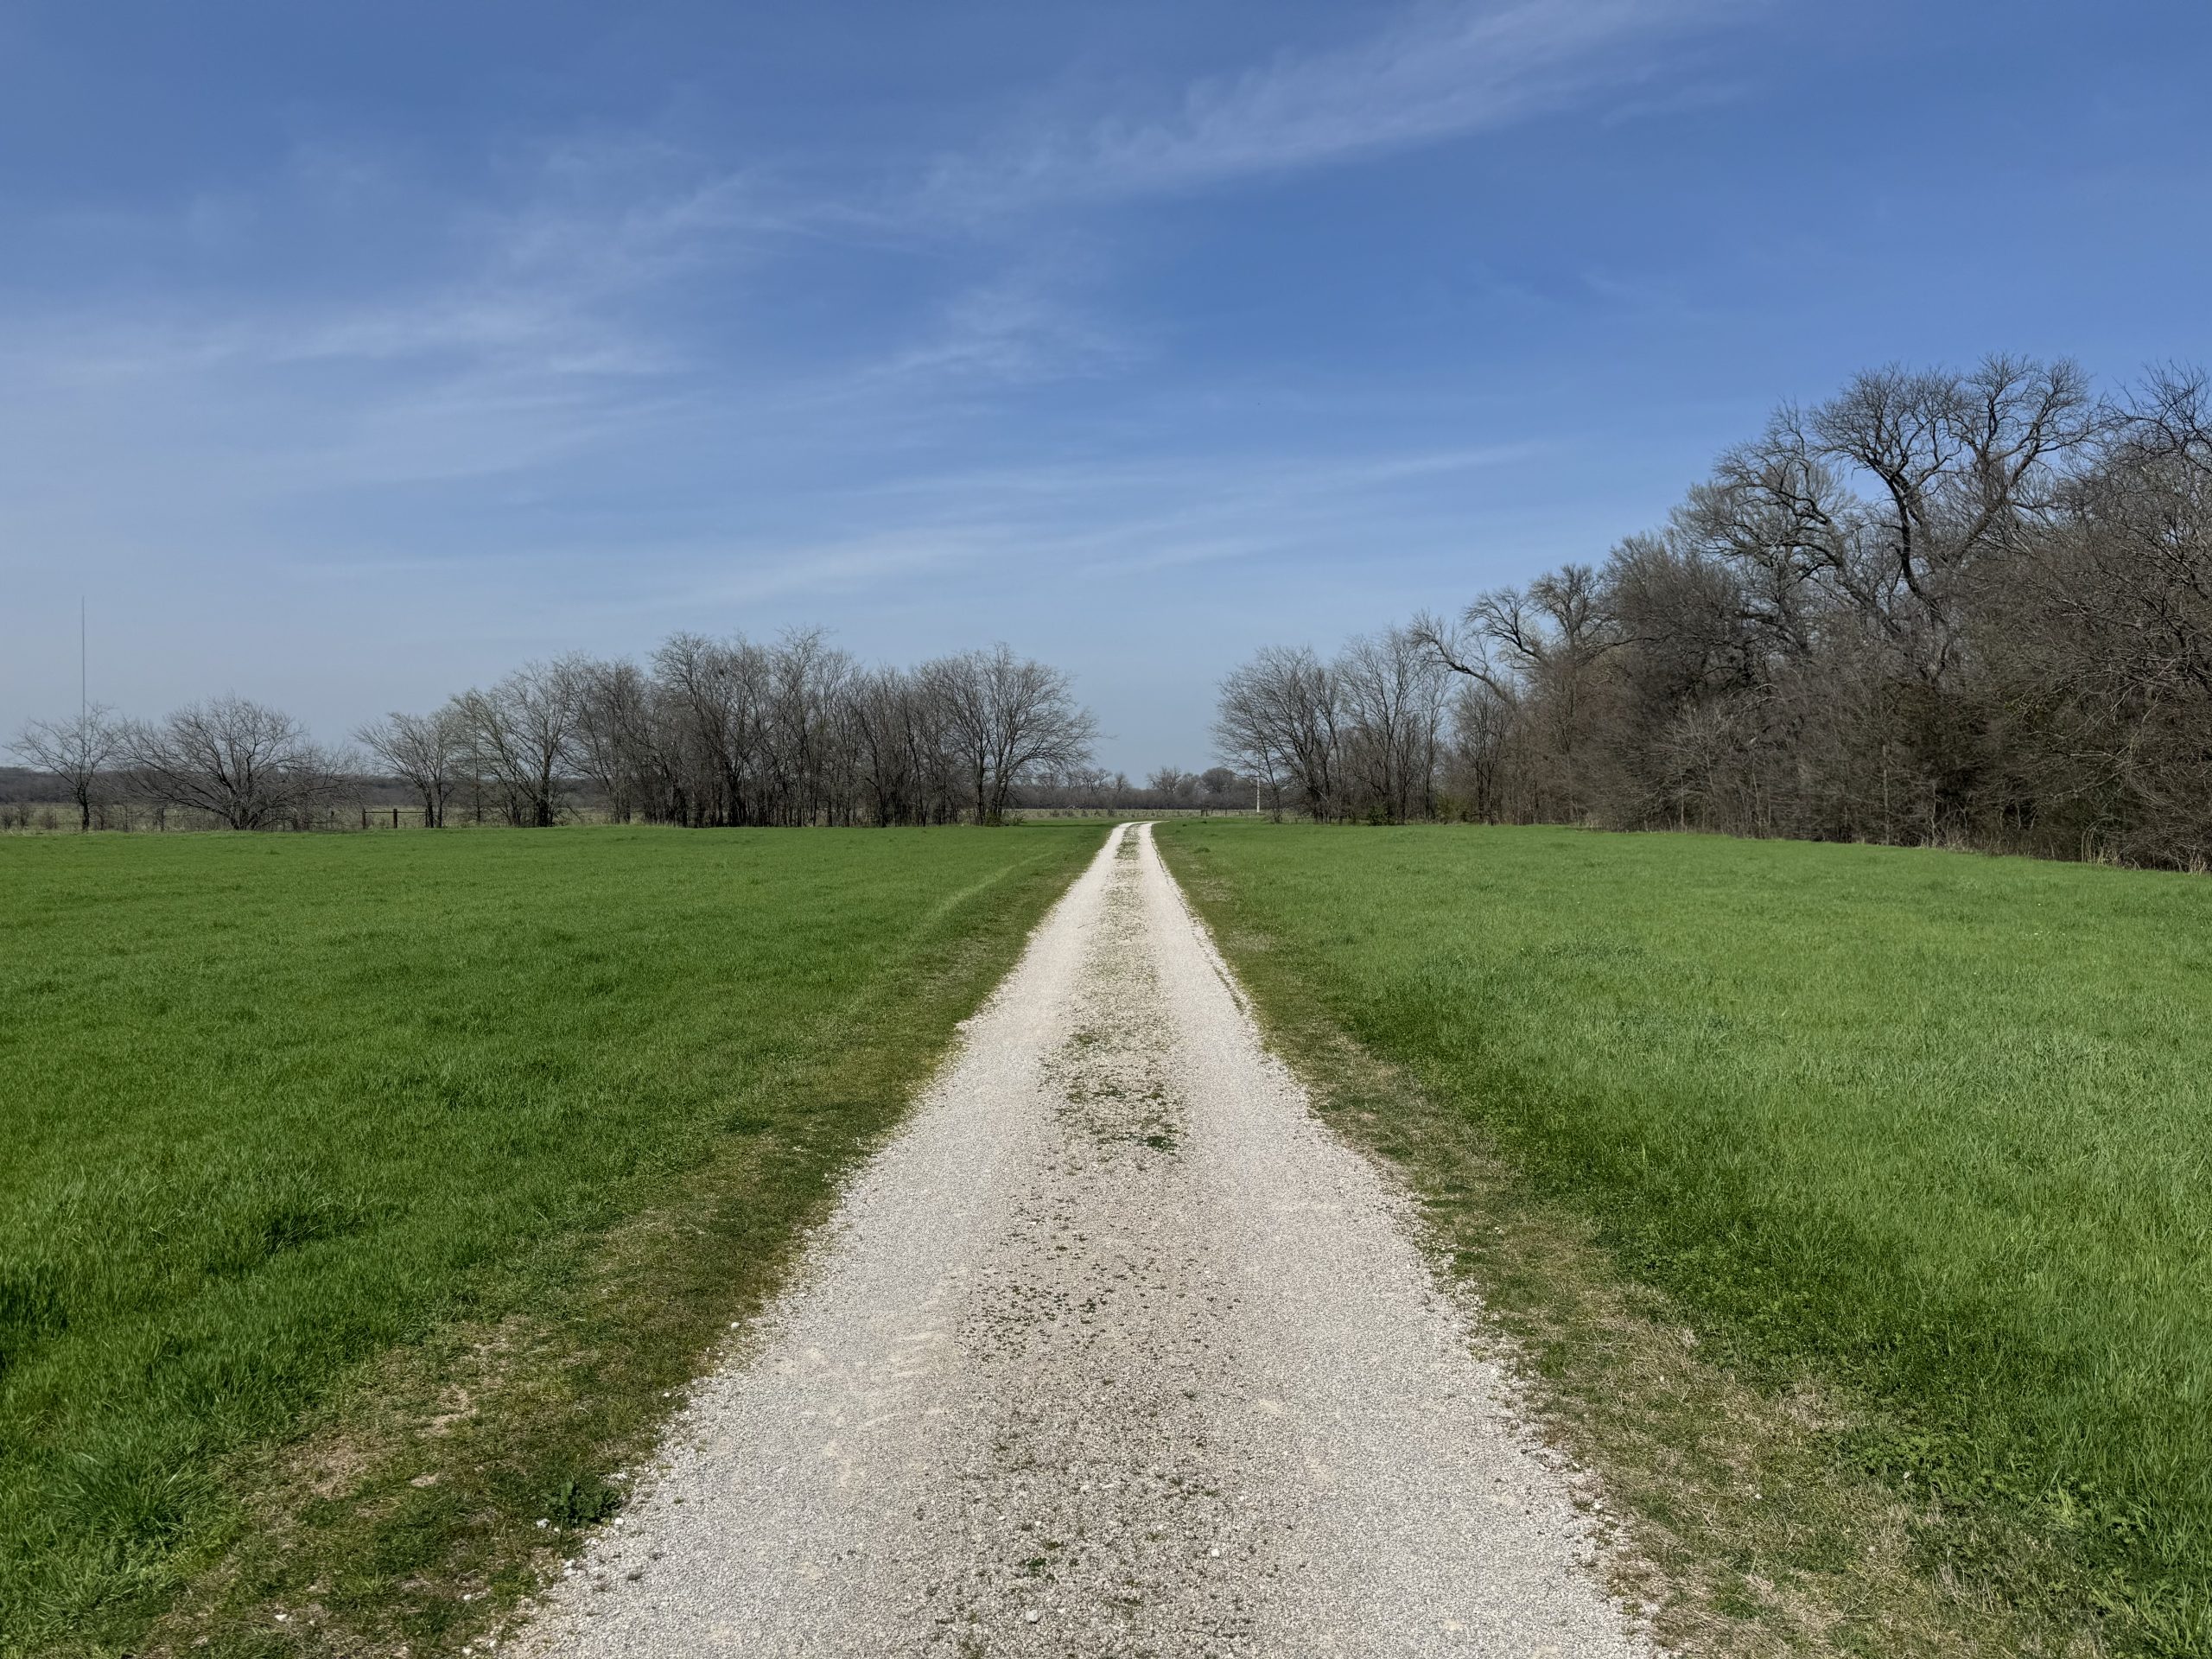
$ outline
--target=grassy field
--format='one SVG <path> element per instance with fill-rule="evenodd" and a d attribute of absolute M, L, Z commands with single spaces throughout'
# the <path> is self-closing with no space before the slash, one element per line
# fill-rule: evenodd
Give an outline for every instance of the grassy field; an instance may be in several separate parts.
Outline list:
<path fill-rule="evenodd" d="M 2212 886 L 2191 878 L 1931 852 L 1541 830 L 1326 828 L 1178 823 L 1161 844 L 1271 1015 L 1316 1011 L 1480 1138 L 1509 1173 L 1491 1200 L 1510 1209 L 1516 1189 L 1581 1219 L 1610 1272 L 1662 1295 L 1698 1357 L 1651 1348 L 1642 1374 L 1586 1353 L 1556 1368 L 1587 1391 L 1656 1399 L 1681 1365 L 1719 1364 L 1771 1402 L 1816 1386 L 1844 1406 L 1815 1417 L 1823 1454 L 1897 1495 L 1923 1547 L 1916 1568 L 1991 1614 L 2041 1611 L 2118 1651 L 2212 1654 Z M 1719 1471 L 1710 1534 L 1770 1600 L 1775 1573 L 1742 1553 L 1780 1494 Z M 1392 1121 L 1371 1112 L 1370 1139 L 1450 1188 L 1450 1135 Z M 1528 1309 L 1546 1268 L 1503 1260 L 1471 1221 L 1460 1230 L 1504 1306 Z M 1803 1513 L 1770 1529 L 1779 1559 L 1808 1546 Z M 1846 1599 L 1859 1592 L 1848 1558 L 1822 1568 Z M 1834 1651 L 1897 1652 L 1900 1647 L 1853 1637 Z"/>
<path fill-rule="evenodd" d="M 650 1443 L 652 1424 L 723 1329 L 772 1285 L 785 1245 L 1016 952 L 1023 934 L 1099 842 L 1093 826 L 982 831 L 574 831 L 455 836 L 16 838 L 0 842 L 0 1650 L 9 1653 L 439 1651 L 482 1627 L 574 1534 L 620 1503 L 607 1472 Z"/>

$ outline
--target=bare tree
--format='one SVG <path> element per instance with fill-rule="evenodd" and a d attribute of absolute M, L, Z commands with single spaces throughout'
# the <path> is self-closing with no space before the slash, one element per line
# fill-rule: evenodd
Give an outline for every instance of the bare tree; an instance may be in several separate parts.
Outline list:
<path fill-rule="evenodd" d="M 574 656 L 527 665 L 489 687 L 461 693 L 432 715 L 391 714 L 359 729 L 357 740 L 420 798 L 426 826 L 447 823 L 453 798 L 465 788 L 480 811 L 485 794 L 511 825 L 550 825 L 587 801 L 614 817 L 694 826 L 907 824 L 1001 821 L 1023 793 L 1102 795 L 1105 776 L 1089 768 L 1096 721 L 1075 702 L 1065 674 L 999 645 L 912 669 L 865 669 L 818 630 L 792 630 L 772 643 L 676 633 L 645 664 Z M 183 711 L 158 726 L 112 727 L 102 712 L 79 732 L 49 722 L 28 728 L 16 747 L 60 773 L 81 762 L 80 816 L 90 821 L 110 741 L 150 796 L 244 826 L 280 823 L 328 793 L 340 761 L 315 748 L 295 721 L 262 706 L 226 698 Z"/>
<path fill-rule="evenodd" d="M 941 708 L 922 677 L 895 669 L 881 669 L 859 676 L 850 685 L 852 742 L 858 790 L 874 823 L 884 826 L 944 822 L 955 810 Z"/>
<path fill-rule="evenodd" d="M 2017 545 L 2024 529 L 2045 521 L 2057 502 L 2062 463 L 2095 440 L 2106 420 L 2079 365 L 1992 356 L 1968 374 L 1890 368 L 1858 374 L 1839 396 L 1813 410 L 1804 422 L 1820 454 L 1860 468 L 1878 481 L 1886 510 L 1878 516 L 1883 552 L 1906 594 L 1917 648 L 1916 668 L 1933 678 L 1947 674 L 1961 639 L 1967 582 L 1977 562 Z"/>
<path fill-rule="evenodd" d="M 2212 389 L 2201 372 L 2171 366 L 2156 371 L 2115 410 L 2113 433 L 2097 463 L 2072 481 L 2063 527 L 2033 543 L 2009 586 L 1987 596 L 1981 651 L 2008 687 L 2007 707 L 2031 714 L 2006 732 L 2021 785 L 2045 823 L 2068 825 L 2085 850 L 2193 868 L 2212 863 Z"/>
<path fill-rule="evenodd" d="M 1362 811 L 1389 823 L 1433 815 L 1440 733 L 1447 701 L 1447 671 L 1425 634 L 1413 628 L 1391 628 L 1379 634 L 1355 638 L 1339 654 L 1332 671 L 1342 700 L 1344 770 Z"/>
<path fill-rule="evenodd" d="M 335 787 L 340 762 L 314 744 L 303 726 L 281 710 L 228 695 L 180 709 L 158 723 L 133 723 L 124 727 L 120 748 L 138 786 L 163 805 L 201 810 L 234 830 L 276 828 L 329 799 Z"/>
<path fill-rule="evenodd" d="M 79 813 L 80 830 L 91 830 L 95 806 L 103 799 L 110 770 L 122 747 L 123 732 L 108 709 L 92 704 L 70 721 L 35 721 L 22 728 L 10 747 L 33 766 L 58 779 Z"/>
<path fill-rule="evenodd" d="M 356 739 L 418 794 L 426 828 L 442 828 L 448 803 L 461 779 L 467 745 L 466 731 L 456 709 L 449 705 L 424 716 L 395 712 L 356 731 Z"/>
<path fill-rule="evenodd" d="M 1446 669 L 1486 685 L 1494 694 L 1513 690 L 1522 711 L 1522 742 L 1539 816 L 1576 821 L 1588 816 L 1594 804 L 1591 780 L 1605 692 L 1604 659 L 1622 643 L 1605 583 L 1591 566 L 1571 563 L 1532 582 L 1524 591 L 1503 588 L 1481 594 L 1466 607 L 1459 629 L 1448 630 L 1432 618 L 1418 618 L 1406 633 Z"/>
<path fill-rule="evenodd" d="M 1524 792 L 1518 785 L 1525 771 L 1518 747 L 1522 725 L 1520 699 L 1514 687 L 1471 677 L 1461 683 L 1453 702 L 1448 747 L 1445 765 L 1446 784 L 1457 798 L 1461 811 L 1482 823 L 1512 822 L 1531 814 Z"/>
<path fill-rule="evenodd" d="M 1453 800 L 1480 817 L 1989 846 L 2212 868 L 2212 382 L 2190 369 L 2160 369 L 2115 402 L 2099 397 L 2075 365 L 1993 356 L 1967 372 L 1887 368 L 1856 376 L 1833 399 L 1777 410 L 1759 438 L 1726 452 L 1659 530 L 1622 541 L 1600 568 L 1571 563 L 1522 587 L 1480 594 L 1454 622 L 1418 618 L 1409 633 L 1460 679 L 1442 772 Z M 1337 816 L 1390 812 L 1406 798 L 1395 745 L 1402 721 L 1383 638 L 1355 642 L 1330 665 L 1338 720 L 1330 742 Z M 1288 753 L 1268 697 L 1293 677 L 1249 665 L 1225 687 L 1219 729 L 1225 756 Z"/>
<path fill-rule="evenodd" d="M 1002 823 L 1015 786 L 1041 769 L 1072 767 L 1090 761 L 1097 734 L 1094 717 L 1074 701 L 1068 677 L 1059 671 L 1016 655 L 1002 643 L 988 651 L 973 651 L 931 663 L 925 671 L 925 678 L 941 712 L 950 745 L 961 759 L 977 822 L 992 825 Z"/>
<path fill-rule="evenodd" d="M 449 708 L 461 734 L 470 765 L 497 789 L 506 821 L 516 826 L 546 827 L 559 822 L 564 810 L 571 744 L 577 728 L 581 686 L 574 661 L 527 664 L 486 690 L 470 690 L 457 696 Z"/>
<path fill-rule="evenodd" d="M 1221 684 L 1213 732 L 1219 758 L 1262 778 L 1275 793 L 1280 811 L 1281 789 L 1287 785 L 1295 793 L 1300 807 L 1316 820 L 1336 817 L 1339 804 L 1338 776 L 1340 747 L 1338 689 L 1331 669 L 1308 647 L 1267 647 L 1234 671 Z"/>
<path fill-rule="evenodd" d="M 569 663 L 576 700 L 573 749 L 579 771 L 600 792 L 613 821 L 627 823 L 651 797 L 659 749 L 655 733 L 656 697 L 653 683 L 635 664 L 626 660 L 601 661 L 577 658 Z"/>
<path fill-rule="evenodd" d="M 741 639 L 723 645 L 698 634 L 677 633 L 664 643 L 652 658 L 667 735 L 674 821 L 694 825 L 728 824 L 763 821 L 756 804 L 757 757 L 762 749 L 766 671 L 759 649 Z"/>
<path fill-rule="evenodd" d="M 851 732 L 843 713 L 858 667 L 847 653 L 830 646 L 821 629 L 791 630 L 765 653 L 764 749 L 766 780 L 773 820 L 791 825 L 836 819 L 849 798 L 849 791 L 838 787 L 851 762 Z"/>
<path fill-rule="evenodd" d="M 1147 777 L 1146 788 L 1160 798 L 1155 804 L 1164 807 L 1179 807 L 1190 805 L 1195 799 L 1199 787 L 1198 777 L 1172 764 L 1156 769 Z"/>

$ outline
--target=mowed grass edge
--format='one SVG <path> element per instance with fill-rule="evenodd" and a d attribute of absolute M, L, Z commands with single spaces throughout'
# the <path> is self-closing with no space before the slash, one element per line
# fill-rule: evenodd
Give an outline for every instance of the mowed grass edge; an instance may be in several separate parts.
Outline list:
<path fill-rule="evenodd" d="M 1473 1280 L 1522 1351 L 1561 1440 L 1611 1478 L 1669 1630 L 1705 1651 L 2203 1653 L 2200 1397 L 2207 1358 L 2188 1289 L 2205 1267 L 2200 950 L 2184 924 L 2212 899 L 2188 879 L 1896 850 L 1552 831 L 1181 825 L 1161 845 L 1284 1048 L 1347 1134 L 1396 1162 L 1427 1201 L 1438 1246 Z M 1890 1206 L 1926 1201 L 1925 1226 L 1901 1227 Z"/>
<path fill-rule="evenodd" d="M 40 884 L 12 864 L 3 916 L 19 993 L 47 1014 L 0 1028 L 16 1076 L 32 1041 L 48 1048 L 30 1144 L 57 1154 L 0 1179 L 15 1309 L 45 1322 L 27 1344 L 19 1316 L 0 1389 L 11 1531 L 0 1650 L 20 1654 L 436 1654 L 493 1631 L 587 1529 L 620 1510 L 620 1469 L 648 1453 L 658 1424 L 729 1330 L 771 1292 L 846 1171 L 886 1130 L 1100 838 L 1090 825 L 981 831 L 569 831 L 430 838 L 91 840 Z"/>

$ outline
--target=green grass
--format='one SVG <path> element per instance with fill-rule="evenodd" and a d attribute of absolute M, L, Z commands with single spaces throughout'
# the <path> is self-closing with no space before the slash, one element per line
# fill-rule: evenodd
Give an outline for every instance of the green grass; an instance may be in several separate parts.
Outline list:
<path fill-rule="evenodd" d="M 1824 1431 L 1827 1451 L 1947 1523 L 1923 1570 L 2015 1607 L 2041 1605 L 2059 1627 L 2086 1610 L 2116 1650 L 2212 1653 L 2212 887 L 2191 878 L 1933 852 L 1539 830 L 1352 830 L 1186 823 L 1162 830 L 1161 843 L 1270 1008 L 1306 1002 L 1473 1128 L 1529 1192 L 1583 1219 L 1613 1271 L 1663 1294 L 1729 1370 L 1774 1399 L 1813 1384 L 1850 1403 Z M 1398 1148 L 1434 1174 L 1442 1156 L 1409 1130 Z"/>
<path fill-rule="evenodd" d="M 234 1652 L 437 1650 L 513 1599 L 575 1529 L 604 1517 L 620 1499 L 606 1474 L 650 1444 L 652 1425 L 726 1324 L 771 1287 L 786 1246 L 1014 955 L 1025 931 L 1098 843 L 1095 827 L 871 832 L 586 830 L 461 836 L 15 838 L 0 850 L 0 1653 Z"/>

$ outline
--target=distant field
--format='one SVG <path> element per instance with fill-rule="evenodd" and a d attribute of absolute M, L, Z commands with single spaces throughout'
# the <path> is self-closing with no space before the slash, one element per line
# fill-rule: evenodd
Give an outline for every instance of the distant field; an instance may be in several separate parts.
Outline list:
<path fill-rule="evenodd" d="M 22 837 L 0 842 L 0 1653 L 111 1652 L 135 1647 L 193 1572 L 231 1554 L 195 1616 L 219 1654 L 306 1651 L 308 1628 L 433 1644 L 519 1586 L 527 1557 L 619 1502 L 601 1475 L 639 1440 L 704 1345 L 770 1281 L 780 1249 L 1015 953 L 1026 931 L 1099 842 L 1093 826 L 992 830 L 715 831 L 592 830 L 451 836 Z M 321 1437 L 306 1452 L 270 1452 L 303 1425 Z M 256 1526 L 293 1529 L 257 1554 Z"/>
<path fill-rule="evenodd" d="M 1278 1010 L 1304 999 L 1468 1116 L 1541 1192 L 1587 1216 L 1624 1272 L 1662 1285 L 1740 1367 L 1777 1382 L 1808 1373 L 1878 1406 L 1842 1448 L 1902 1491 L 2003 1510 L 2056 1540 L 2080 1577 L 2058 1591 L 2107 1613 L 2120 1647 L 2212 1653 L 2212 884 L 2193 878 L 1931 852 L 1543 830 L 1347 829 L 1183 823 L 1160 832 L 1165 852 Z"/>

